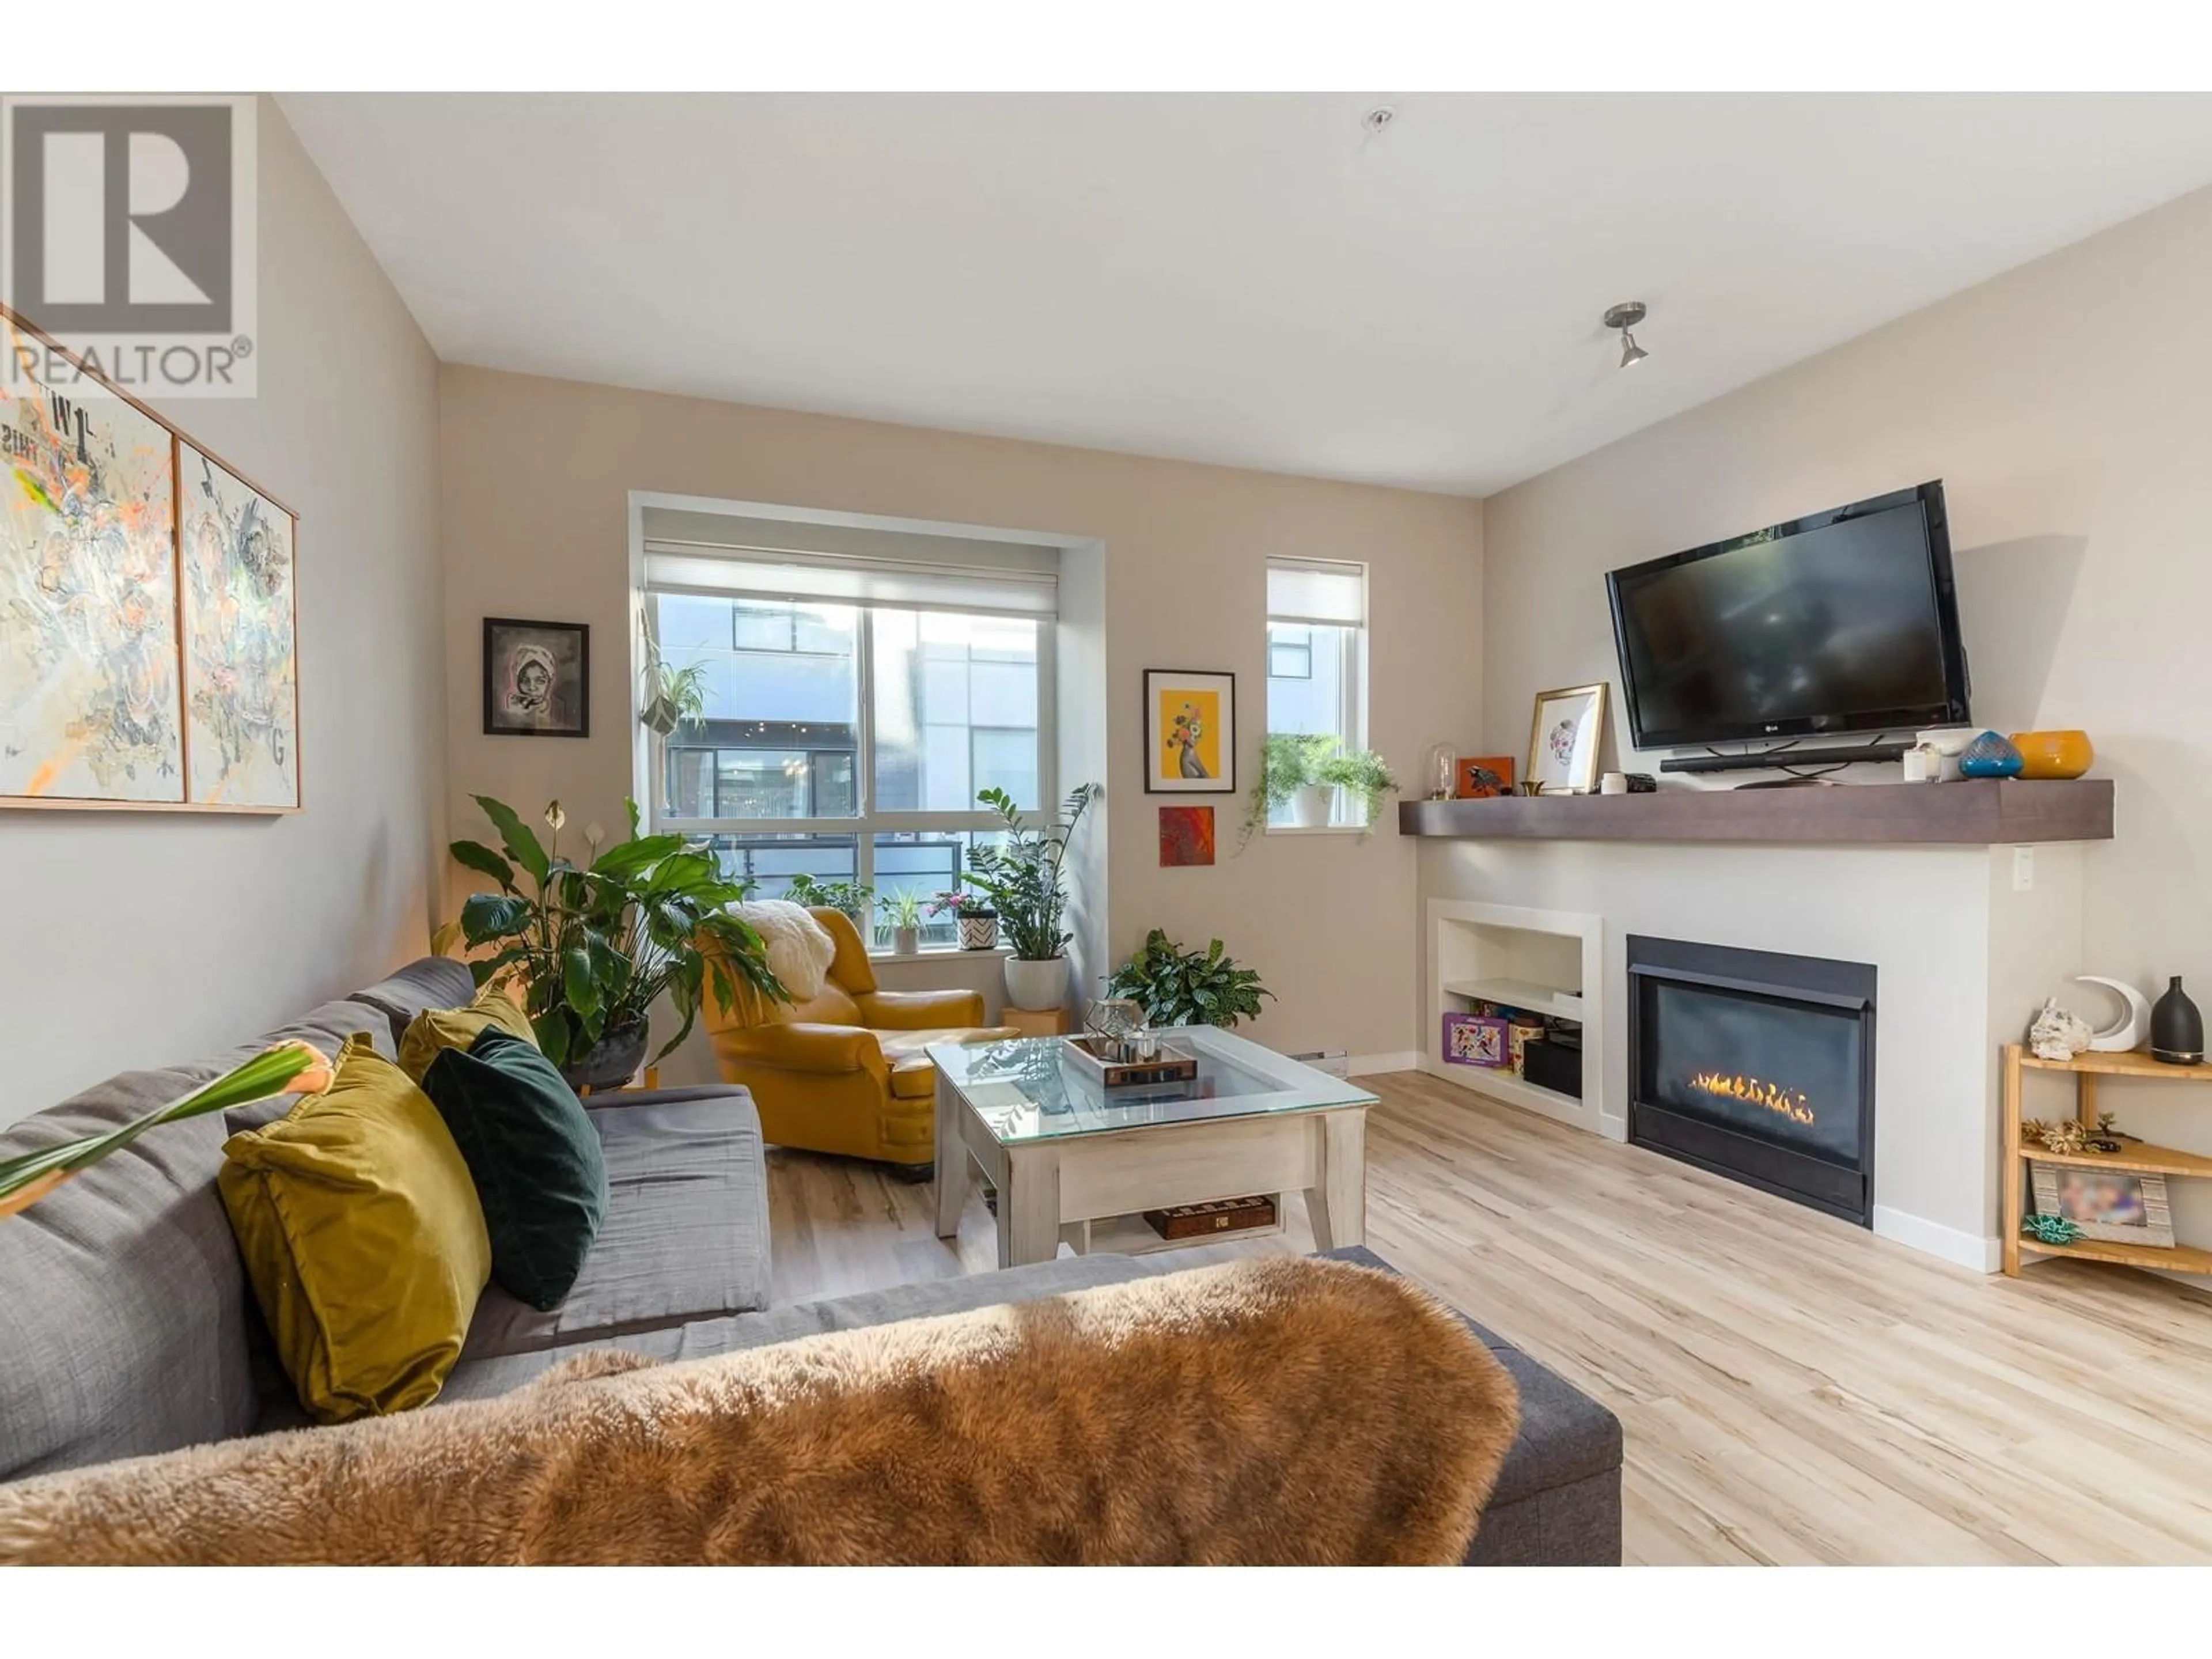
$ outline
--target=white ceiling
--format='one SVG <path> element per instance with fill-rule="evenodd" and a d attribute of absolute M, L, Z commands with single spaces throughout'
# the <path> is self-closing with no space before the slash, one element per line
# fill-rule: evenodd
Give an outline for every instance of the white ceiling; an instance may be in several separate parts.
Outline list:
<path fill-rule="evenodd" d="M 286 95 L 286 113 L 444 359 L 534 374 L 1157 455 L 1479 495 L 1534 474 L 2212 180 L 2212 98 L 1974 95 Z M 1620 299 L 1648 301 L 1647 362 L 1623 374 L 1599 313 Z M 1372 137 L 1359 117 L 1387 101 L 1398 118 Z"/>

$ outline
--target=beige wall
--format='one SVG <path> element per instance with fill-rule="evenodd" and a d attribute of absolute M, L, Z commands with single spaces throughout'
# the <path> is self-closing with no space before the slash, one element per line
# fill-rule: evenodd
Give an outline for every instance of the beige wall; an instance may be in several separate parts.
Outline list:
<path fill-rule="evenodd" d="M 1374 636 L 1370 740 L 1410 781 L 1431 741 L 1471 742 L 1479 729 L 1481 504 L 1462 500 L 668 397 L 449 366 L 441 372 L 442 527 L 447 562 L 447 631 L 451 826 L 457 835 L 484 832 L 468 795 L 488 792 L 528 809 L 560 797 L 572 823 L 618 824 L 631 774 L 626 496 L 633 489 L 1097 538 L 1105 546 L 1109 949 L 1122 956 L 1155 924 L 1188 941 L 1219 935 L 1279 994 L 1255 1034 L 1278 1047 L 1331 1046 L 1364 1054 L 1413 1048 L 1416 967 L 1413 850 L 1388 826 L 1371 839 L 1261 837 L 1233 858 L 1242 803 L 1217 799 L 1221 860 L 1211 870 L 1158 867 L 1156 798 L 1141 793 L 1140 674 L 1146 665 L 1236 671 L 1239 677 L 1239 781 L 1249 783 L 1263 728 L 1264 559 L 1272 553 L 1365 560 L 1371 565 Z M 581 741 L 483 737 L 477 699 L 481 618 L 489 614 L 580 620 L 592 625 L 592 737 Z"/>
<path fill-rule="evenodd" d="M 258 113 L 259 393 L 254 400 L 171 402 L 161 411 L 298 510 L 304 812 L 281 819 L 150 813 L 1 812 L 0 1021 L 8 1060 L 0 1075 L 0 1123 L 14 1120 L 119 1069 L 173 1062 L 245 1041 L 312 1004 L 356 988 L 422 950 L 441 861 L 432 836 L 443 817 L 441 618 L 434 507 L 435 362 L 419 331 L 270 100 L 262 100 Z"/>
<path fill-rule="evenodd" d="M 1529 698 L 1538 688 L 1617 676 L 1601 574 L 1608 568 L 1929 478 L 1945 480 L 1978 721 L 2001 729 L 2075 725 L 2087 729 L 2118 792 L 2118 837 L 2086 854 L 2083 970 L 2124 977 L 2151 989 L 2183 973 L 2212 1000 L 2212 650 L 2207 647 L 2212 541 L 2212 315 L 2203 299 L 2212 257 L 2212 192 L 2199 192 L 1493 497 L 1486 505 L 1486 702 L 1490 738 L 1503 747 L 1525 742 Z M 2206 1133 L 2165 1125 L 2187 1109 L 2144 1097 L 2123 1109 L 2128 1127 L 2192 1146 Z M 1788 896 L 1735 891 L 1728 903 L 1785 904 Z M 2101 1006 L 2077 987 L 2069 1000 Z"/>

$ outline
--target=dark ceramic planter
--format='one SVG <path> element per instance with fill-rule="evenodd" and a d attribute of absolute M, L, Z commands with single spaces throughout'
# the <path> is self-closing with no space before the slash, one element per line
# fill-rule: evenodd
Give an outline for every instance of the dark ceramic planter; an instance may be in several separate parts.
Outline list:
<path fill-rule="evenodd" d="M 598 1043 L 580 1059 L 561 1067 L 562 1076 L 573 1088 L 599 1090 L 617 1086 L 629 1081 L 643 1062 L 650 1030 L 645 1021 L 638 1022 L 604 1033 Z"/>

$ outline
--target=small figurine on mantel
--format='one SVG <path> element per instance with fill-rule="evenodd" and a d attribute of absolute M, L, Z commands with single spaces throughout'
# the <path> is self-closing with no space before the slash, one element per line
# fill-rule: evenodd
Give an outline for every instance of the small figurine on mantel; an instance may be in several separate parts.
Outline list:
<path fill-rule="evenodd" d="M 2028 1032 L 2030 1049 L 2037 1058 L 2047 1060 L 2068 1060 L 2089 1049 L 2095 1034 L 2087 1022 L 2059 1006 L 2055 996 L 2048 999 L 2033 1020 Z"/>

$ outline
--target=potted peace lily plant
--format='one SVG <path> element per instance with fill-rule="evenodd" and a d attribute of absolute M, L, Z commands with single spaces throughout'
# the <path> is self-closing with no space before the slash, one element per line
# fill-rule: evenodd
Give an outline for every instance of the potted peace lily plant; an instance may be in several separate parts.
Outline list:
<path fill-rule="evenodd" d="M 477 986 L 517 984 L 539 1046 L 574 1086 L 599 1088 L 621 1084 L 645 1063 L 653 1006 L 665 994 L 678 1020 L 677 1029 L 651 1057 L 657 1061 L 685 1039 L 707 994 L 726 1010 L 734 1006 L 740 985 L 776 1001 L 789 996 L 769 967 L 761 937 L 728 908 L 745 897 L 753 884 L 726 878 L 713 851 L 675 834 L 640 836 L 638 807 L 629 802 L 629 836 L 600 850 L 596 832 L 586 832 L 587 861 L 580 865 L 562 855 L 558 839 L 567 818 L 557 800 L 544 814 L 552 838 L 550 847 L 506 804 L 481 794 L 473 798 L 499 833 L 499 852 L 472 840 L 453 842 L 456 861 L 494 880 L 499 890 L 471 896 L 432 942 L 442 954 L 458 939 L 484 953 L 468 964 Z"/>
<path fill-rule="evenodd" d="M 972 854 L 967 881 L 991 902 L 1012 954 L 1006 963 L 1006 995 L 1013 1007 L 1033 1011 L 1058 1009 L 1064 1002 L 1067 974 L 1065 951 L 1073 936 L 1063 925 L 1066 908 L 1065 865 L 1069 842 L 1097 792 L 1097 785 L 1086 783 L 1070 793 L 1063 805 L 1061 820 L 1031 830 L 1010 796 L 1001 788 L 981 790 L 976 799 L 999 816 L 1006 827 L 1003 842 L 980 847 Z"/>

